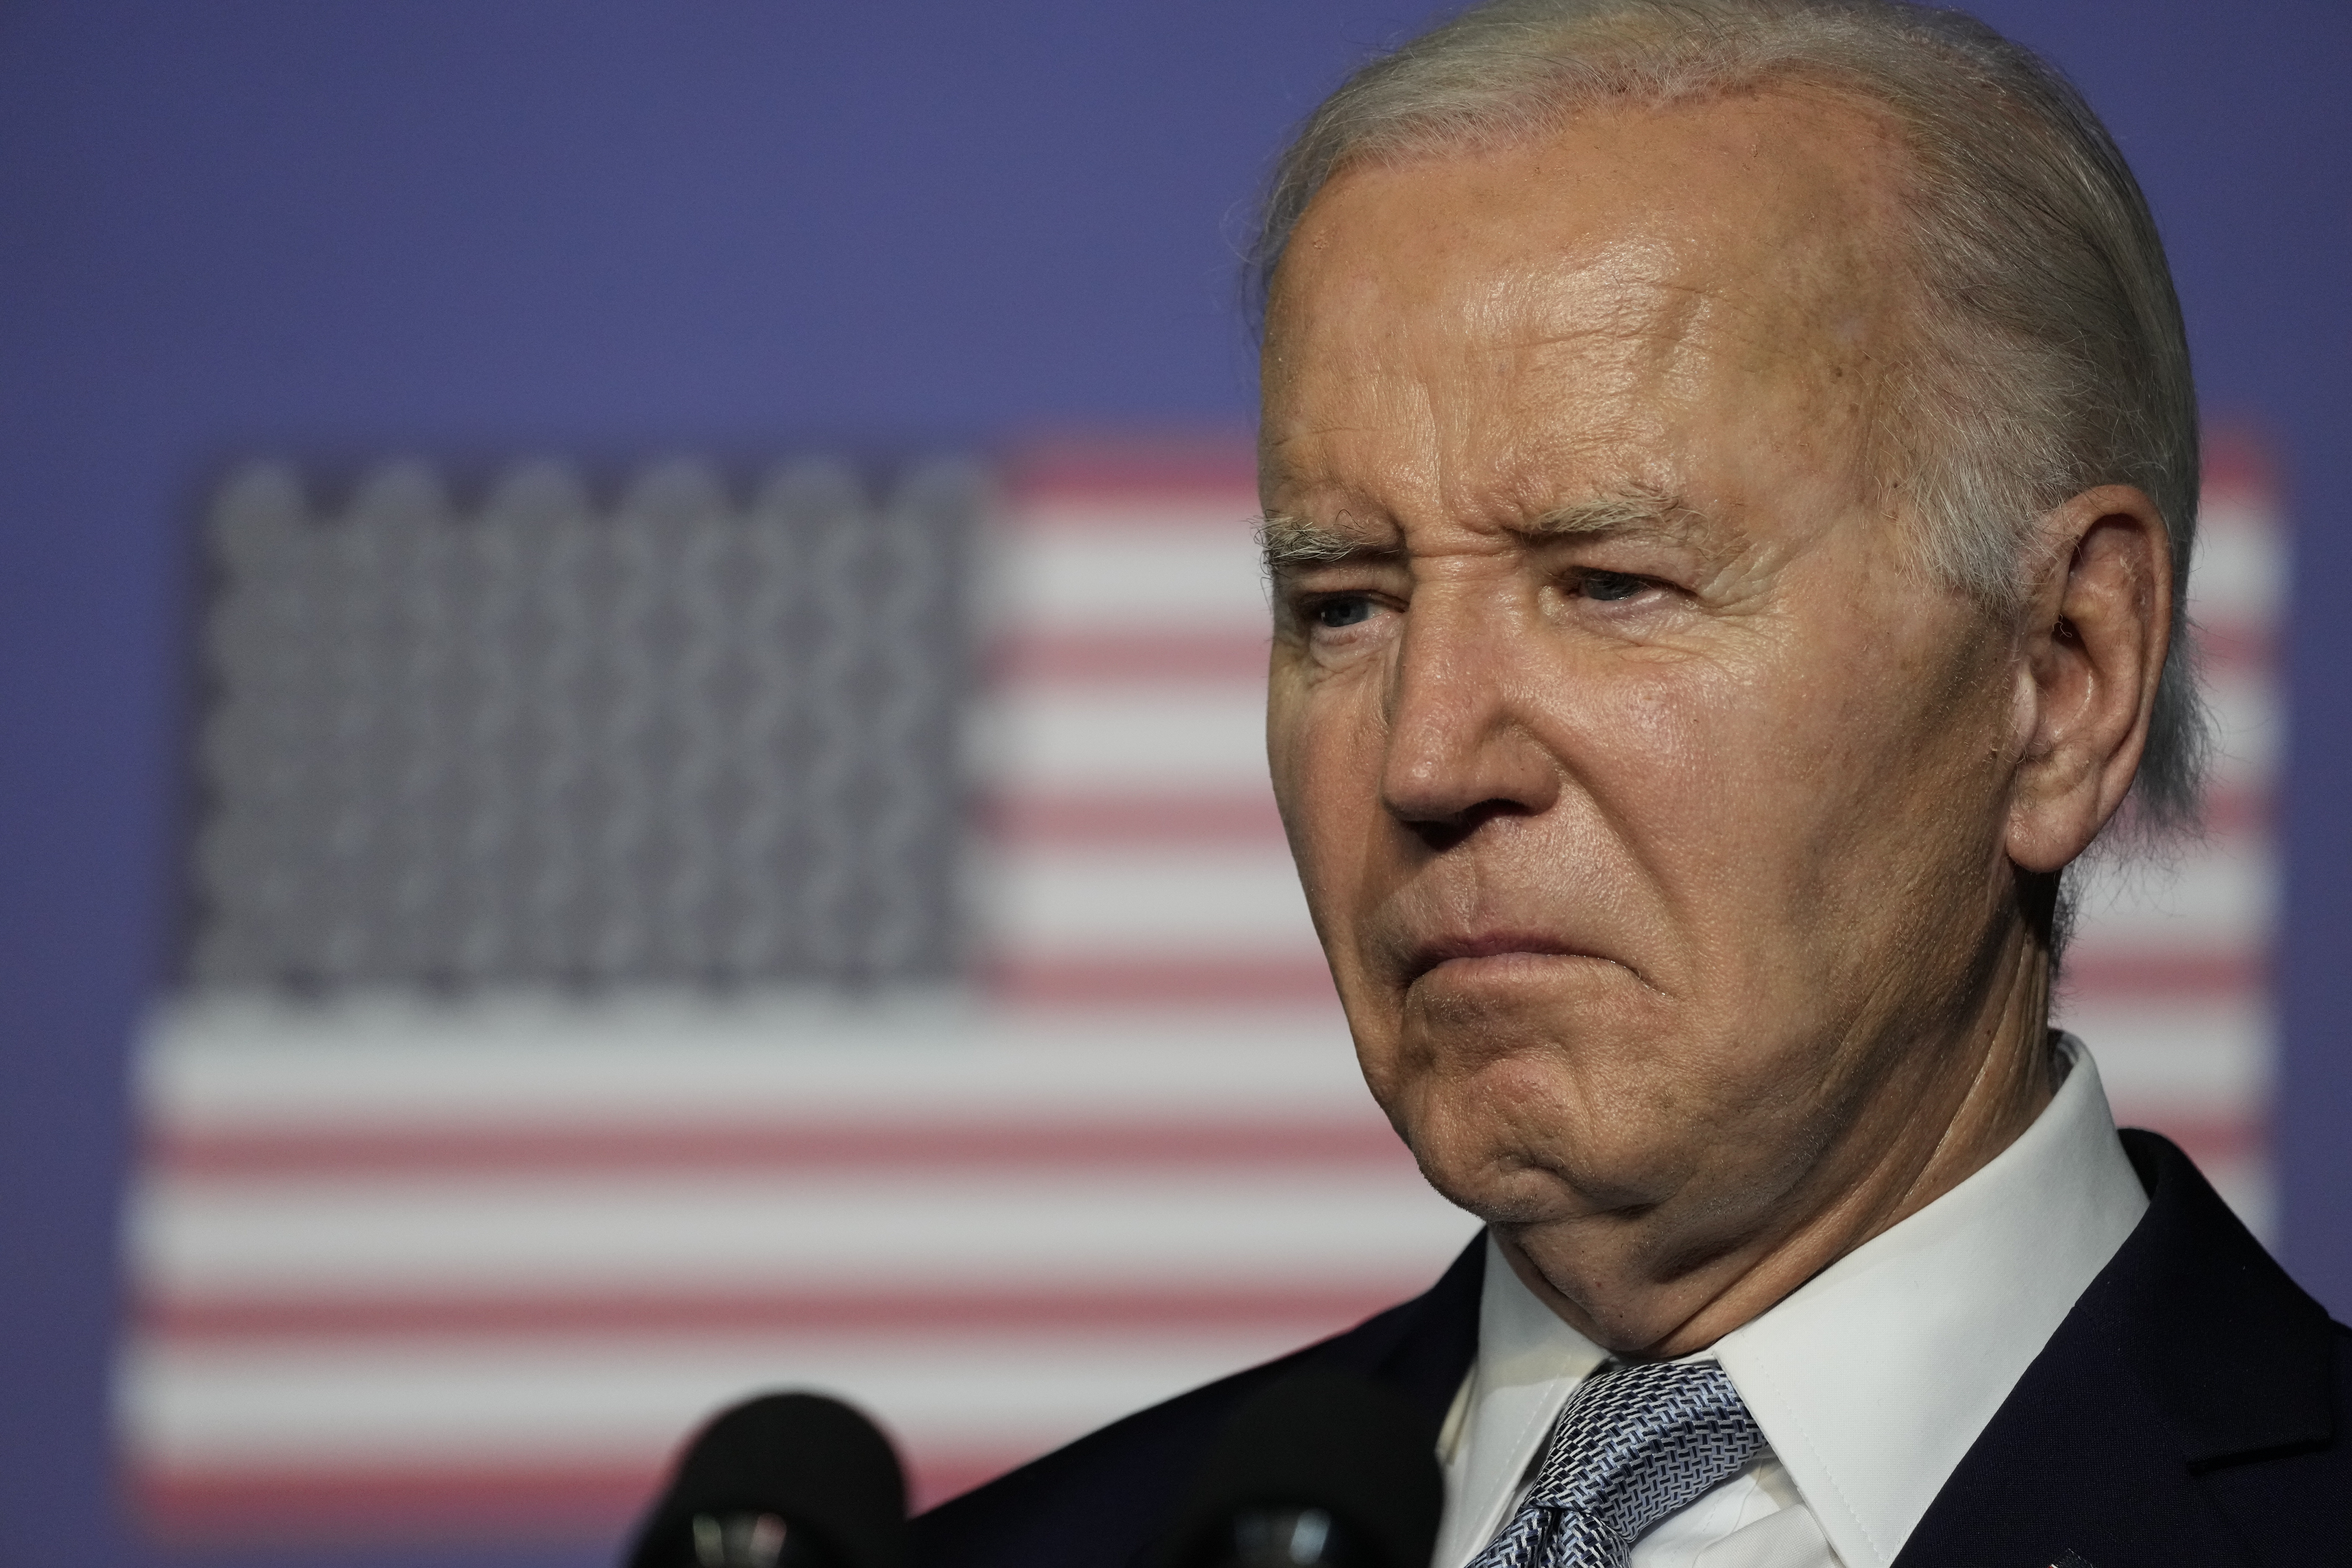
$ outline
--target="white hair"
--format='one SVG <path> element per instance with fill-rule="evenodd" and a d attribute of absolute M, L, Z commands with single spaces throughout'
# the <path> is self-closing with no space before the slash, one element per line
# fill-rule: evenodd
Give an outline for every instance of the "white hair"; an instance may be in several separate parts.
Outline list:
<path fill-rule="evenodd" d="M 1313 113 L 1278 162 L 1264 204 L 1248 275 L 1257 319 L 1289 237 L 1319 188 L 1345 165 L 1476 151 L 1549 132 L 1583 108 L 1612 100 L 1655 106 L 1777 87 L 1827 91 L 1889 115 L 1909 144 L 1910 258 L 1918 303 L 1882 408 L 1883 480 L 1907 490 L 1927 563 L 1996 614 L 2014 616 L 2044 561 L 2034 556 L 2040 519 L 2071 497 L 2106 482 L 2138 486 L 2162 512 L 2173 555 L 2172 636 L 2134 790 L 2136 818 L 2148 828 L 2192 826 L 2209 744 L 2183 606 L 2200 493 L 2197 411 L 2182 319 L 2154 221 L 2122 154 L 2080 95 L 2041 58 L 1970 17 L 1889 0 L 1487 0 L 1359 69 Z M 2045 921 L 2064 924 L 2053 879 Z"/>

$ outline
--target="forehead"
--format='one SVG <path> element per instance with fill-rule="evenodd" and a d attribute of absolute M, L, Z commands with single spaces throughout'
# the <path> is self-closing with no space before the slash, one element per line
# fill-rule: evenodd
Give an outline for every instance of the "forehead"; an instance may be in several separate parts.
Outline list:
<path fill-rule="evenodd" d="M 1880 115 L 1835 99 L 1778 91 L 1656 108 L 1608 106 L 1580 113 L 1555 134 L 1495 150 L 1346 168 L 1317 195 L 1295 233 L 1271 291 L 1264 374 L 1268 485 L 1317 488 L 1370 452 L 1472 483 L 1547 483 L 1598 449 L 1655 470 L 1708 434 L 1775 441 L 1799 427 L 1816 447 L 1838 444 L 1857 462 L 1906 295 L 1900 135 Z M 1677 489 L 1690 476 L 1649 470 L 1609 477 Z M 1557 494 L 1514 498 L 1529 507 L 1558 504 Z"/>

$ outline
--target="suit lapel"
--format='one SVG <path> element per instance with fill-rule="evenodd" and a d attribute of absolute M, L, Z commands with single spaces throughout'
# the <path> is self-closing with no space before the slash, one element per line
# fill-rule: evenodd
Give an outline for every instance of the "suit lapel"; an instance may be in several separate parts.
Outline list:
<path fill-rule="evenodd" d="M 2200 1476 L 2263 1455 L 2308 1450 L 2333 1438 L 2330 1330 L 2324 1312 L 2278 1268 L 2175 1146 L 2149 1133 L 2126 1131 L 2126 1146 L 2151 1197 L 2147 1214 L 2062 1324 L 1943 1489 L 1896 1559 L 1896 1568 L 2048 1568 L 2070 1552 L 2089 1568 L 2190 1567 L 2248 1563 L 2234 1529 Z"/>
<path fill-rule="evenodd" d="M 1308 1352 L 1312 1359 L 1365 1374 L 1396 1390 L 1436 1425 L 1441 1422 L 1475 1359 L 1486 1249 L 1484 1231 L 1457 1257 L 1438 1282 L 1423 1295 Z"/>

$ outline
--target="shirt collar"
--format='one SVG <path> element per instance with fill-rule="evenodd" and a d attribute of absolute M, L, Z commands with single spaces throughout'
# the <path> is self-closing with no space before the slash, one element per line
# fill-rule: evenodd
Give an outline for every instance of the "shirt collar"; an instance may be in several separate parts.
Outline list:
<path fill-rule="evenodd" d="M 1769 1310 L 1718 1341 L 1715 1351 L 1836 1552 L 1847 1568 L 1881 1568 L 1891 1563 L 1938 1491 L 2074 1303 L 2137 1225 L 2148 1202 L 2123 1151 L 2093 1061 L 2079 1042 L 2061 1034 L 2057 1047 L 2070 1068 L 2052 1102 L 2017 1141 L 1941 1198 L 1836 1261 Z"/>
<path fill-rule="evenodd" d="M 1712 1347 L 1838 1556 L 1848 1568 L 1885 1568 L 2043 1344 L 2139 1219 L 2147 1200 L 2122 1150 L 2095 1065 L 2079 1041 L 2057 1036 L 2068 1071 L 2051 1104 L 2011 1146 L 1942 1197 L 1832 1265 L 1782 1301 Z M 1489 1237 L 1476 1361 L 1442 1445 L 1450 1492 L 1437 1563 L 1459 1562 L 1497 1529 L 1521 1474 L 1573 1388 L 1607 1359 L 1607 1352 L 1559 1320 L 1517 1278 Z"/>
<path fill-rule="evenodd" d="M 1490 1232 L 1486 1238 L 1476 1359 L 1439 1445 L 1448 1491 L 1434 1562 L 1442 1565 L 1464 1562 L 1493 1535 L 1512 1501 L 1522 1474 L 1573 1389 L 1609 1357 L 1605 1350 L 1563 1321 L 1516 1276 Z"/>

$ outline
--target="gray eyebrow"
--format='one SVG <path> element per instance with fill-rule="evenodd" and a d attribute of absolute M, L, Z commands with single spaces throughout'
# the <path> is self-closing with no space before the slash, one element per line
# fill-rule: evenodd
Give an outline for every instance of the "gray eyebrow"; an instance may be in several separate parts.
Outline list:
<path fill-rule="evenodd" d="M 1260 518 L 1255 531 L 1269 574 L 1368 556 L 1382 556 L 1394 553 L 1391 548 L 1370 545 L 1297 516 L 1282 513 L 1268 513 Z"/>
<path fill-rule="evenodd" d="M 1705 517 L 1678 496 L 1647 486 L 1629 485 L 1605 494 L 1554 509 L 1513 531 L 1538 538 L 1586 534 L 1650 531 L 1685 536 L 1705 525 Z"/>
<path fill-rule="evenodd" d="M 1528 539 L 1644 531 L 1686 537 L 1705 527 L 1705 517 L 1677 496 L 1647 486 L 1632 485 L 1553 509 L 1509 531 Z M 1259 520 L 1255 531 L 1270 574 L 1354 559 L 1395 557 L 1400 552 L 1394 545 L 1371 543 L 1294 515 L 1269 511 Z"/>

